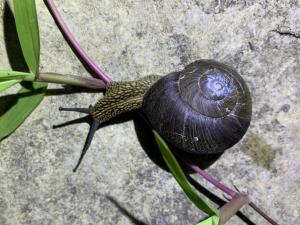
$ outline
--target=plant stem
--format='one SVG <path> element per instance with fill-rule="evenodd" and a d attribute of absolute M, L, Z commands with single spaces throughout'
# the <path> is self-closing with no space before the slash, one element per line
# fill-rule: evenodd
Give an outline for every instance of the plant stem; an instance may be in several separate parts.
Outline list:
<path fill-rule="evenodd" d="M 93 61 L 81 47 L 70 31 L 67 26 L 52 0 L 45 0 L 46 4 L 48 7 L 50 12 L 52 13 L 53 17 L 57 23 L 65 37 L 69 42 L 76 52 L 88 66 L 88 67 L 106 83 L 108 83 L 112 81 L 110 77 L 96 65 Z"/>
<path fill-rule="evenodd" d="M 104 90 L 106 85 L 102 80 L 93 78 L 87 78 L 78 76 L 70 75 L 66 75 L 54 73 L 40 73 L 36 81 L 51 83 L 68 84 L 66 85 L 78 86 L 87 88 L 94 89 Z"/>
<path fill-rule="evenodd" d="M 278 223 L 273 220 L 273 219 L 266 214 L 252 202 L 249 203 L 249 204 L 253 209 L 267 220 L 270 224 L 275 225 L 279 225 Z"/>
<path fill-rule="evenodd" d="M 218 181 L 196 165 L 188 161 L 186 161 L 186 164 L 190 166 L 194 171 L 204 178 L 209 182 L 219 189 L 223 191 L 225 193 L 229 195 L 229 196 L 233 198 L 237 193 L 238 192 L 236 192 Z"/>

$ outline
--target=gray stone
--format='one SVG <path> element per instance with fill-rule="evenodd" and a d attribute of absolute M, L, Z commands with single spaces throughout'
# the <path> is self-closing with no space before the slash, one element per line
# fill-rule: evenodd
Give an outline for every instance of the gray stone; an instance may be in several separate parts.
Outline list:
<path fill-rule="evenodd" d="M 211 58 L 232 65 L 240 72 L 248 84 L 253 98 L 253 118 L 249 131 L 237 145 L 230 149 L 206 171 L 229 186 L 235 185 L 242 191 L 248 192 L 254 202 L 281 224 L 300 224 L 300 80 L 300 1 L 261 0 L 257 1 L 198 1 L 192 0 L 180 1 L 158 0 L 123 1 L 113 0 L 109 1 L 85 0 L 70 1 L 54 0 L 71 31 L 93 60 L 115 80 L 133 80 L 149 74 L 164 74 L 181 69 L 185 65 L 199 58 Z M 50 90 L 45 99 L 17 131 L 0 143 L 0 224 L 6 225 L 53 224 L 145 224 L 149 225 L 164 224 L 181 225 L 194 224 L 205 216 L 189 201 L 171 175 L 160 168 L 149 159 L 138 141 L 132 121 L 107 126 L 99 130 L 77 174 L 72 170 L 80 154 L 88 129 L 86 124 L 73 125 L 59 129 L 51 130 L 51 126 L 82 116 L 76 113 L 58 112 L 58 106 L 88 106 L 95 103 L 102 94 L 82 93 L 59 95 Z M 41 71 L 47 71 L 90 76 L 67 44 L 42 1 L 37 1 L 37 6 L 41 38 Z M 3 33 L 4 24 L 0 23 L 0 69 L 10 69 Z M 246 206 L 241 211 L 256 224 L 269 224 Z M 220 196 L 220 192 L 195 175 L 199 182 Z M 244 224 L 236 215 L 228 224 L 233 225 Z M 1 18 L 4 14 L 4 0 L 0 2 Z M 62 86 L 51 84 L 48 89 L 56 89 Z"/>

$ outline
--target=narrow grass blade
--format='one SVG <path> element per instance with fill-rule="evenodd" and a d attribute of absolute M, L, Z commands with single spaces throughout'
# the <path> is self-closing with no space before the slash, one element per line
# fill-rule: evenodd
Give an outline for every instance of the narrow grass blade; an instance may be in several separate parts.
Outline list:
<path fill-rule="evenodd" d="M 20 82 L 22 80 L 8 80 L 0 82 L 0 92 L 1 92 Z"/>
<path fill-rule="evenodd" d="M 174 177 L 181 187 L 186 194 L 190 199 L 198 208 L 206 213 L 211 216 L 215 215 L 218 216 L 218 209 L 215 208 L 211 206 L 198 195 L 192 187 L 188 181 L 183 171 L 178 163 L 176 159 L 165 142 L 156 131 L 153 131 L 155 138 L 156 141 L 164 159 L 167 165 Z"/>
<path fill-rule="evenodd" d="M 212 216 L 205 220 L 195 225 L 218 225 L 219 223 L 219 217 L 214 215 L 215 216 Z"/>
<path fill-rule="evenodd" d="M 22 72 L 14 71 L 0 70 L 0 83 L 2 79 L 3 80 L 10 80 L 17 79 L 29 81 L 34 81 L 35 77 L 35 75 L 31 73 Z"/>
<path fill-rule="evenodd" d="M 35 4 L 35 0 L 13 0 L 14 9 L 14 13 L 16 24 L 17 31 L 23 54 L 26 62 L 30 70 L 35 74 L 37 74 L 39 65 L 40 47 L 39 34 L 37 17 Z"/>
<path fill-rule="evenodd" d="M 45 94 L 44 90 L 45 90 L 48 84 L 35 82 L 36 83 L 26 82 L 18 93 L 9 98 L 8 103 L 9 106 L 4 113 L 0 118 L 0 140 L 1 140 L 13 132 L 16 128 L 20 126 L 24 120 L 28 117 L 31 112 L 36 108 L 43 98 Z M 4 96 L 4 98 L 8 98 L 8 96 Z"/>

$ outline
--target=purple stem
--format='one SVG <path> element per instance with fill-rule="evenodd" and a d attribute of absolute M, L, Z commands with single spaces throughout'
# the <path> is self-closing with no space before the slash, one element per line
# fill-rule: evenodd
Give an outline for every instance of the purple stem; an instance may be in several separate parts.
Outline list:
<path fill-rule="evenodd" d="M 266 219 L 270 224 L 275 225 L 280 225 L 270 217 L 259 208 L 252 202 L 249 203 L 249 204 L 255 211 Z"/>
<path fill-rule="evenodd" d="M 225 193 L 229 195 L 229 196 L 233 198 L 233 197 L 238 193 L 221 183 L 217 180 L 211 176 L 203 170 L 198 167 L 197 165 L 193 164 L 190 162 L 186 162 L 192 169 L 205 179 L 216 187 L 221 190 Z"/>
<path fill-rule="evenodd" d="M 62 31 L 65 36 L 77 53 L 92 71 L 100 77 L 105 83 L 109 83 L 112 81 L 110 77 L 96 65 L 93 61 L 86 53 L 81 47 L 70 31 L 67 26 L 52 0 L 45 0 L 45 1 L 49 8 L 49 11 L 52 13 L 53 17 L 61 29 Z"/>

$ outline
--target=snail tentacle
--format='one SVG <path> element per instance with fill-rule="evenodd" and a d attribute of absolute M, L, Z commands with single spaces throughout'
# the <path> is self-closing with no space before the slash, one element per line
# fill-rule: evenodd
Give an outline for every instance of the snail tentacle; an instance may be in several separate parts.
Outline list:
<path fill-rule="evenodd" d="M 73 172 L 76 172 L 84 157 L 88 149 L 89 148 L 95 133 L 100 125 L 100 123 L 96 121 L 93 121 L 92 126 L 91 124 L 90 129 L 84 145 L 82 152 L 78 161 L 74 169 L 73 168 Z"/>

